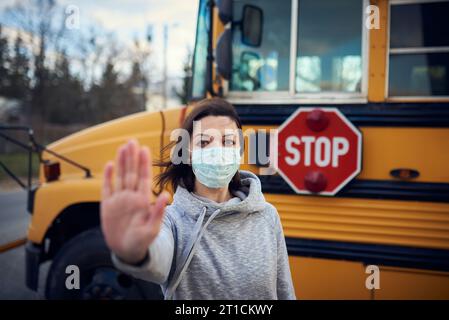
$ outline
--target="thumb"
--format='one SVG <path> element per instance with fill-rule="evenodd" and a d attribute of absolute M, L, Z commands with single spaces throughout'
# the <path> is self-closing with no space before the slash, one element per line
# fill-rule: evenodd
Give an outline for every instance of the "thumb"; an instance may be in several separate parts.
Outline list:
<path fill-rule="evenodd" d="M 158 197 L 154 205 L 150 205 L 149 208 L 149 218 L 147 223 L 151 226 L 151 225 L 155 225 L 159 226 L 159 225 L 162 220 L 165 210 L 165 208 L 167 204 L 170 197 L 170 195 L 167 191 L 163 191 Z"/>

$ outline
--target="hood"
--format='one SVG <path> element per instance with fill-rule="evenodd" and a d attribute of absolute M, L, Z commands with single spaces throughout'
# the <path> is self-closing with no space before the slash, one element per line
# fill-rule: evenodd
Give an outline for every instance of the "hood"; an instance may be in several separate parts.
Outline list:
<path fill-rule="evenodd" d="M 207 227 L 214 218 L 226 215 L 235 214 L 248 214 L 261 211 L 265 208 L 266 204 L 261 188 L 261 184 L 259 178 L 254 174 L 248 171 L 240 170 L 241 181 L 242 187 L 238 190 L 233 190 L 234 195 L 241 199 L 235 202 L 236 198 L 223 203 L 218 203 L 211 201 L 203 200 L 195 196 L 183 187 L 178 186 L 173 198 L 173 205 L 184 215 L 192 215 L 196 221 L 187 244 L 182 253 L 180 258 L 180 262 L 164 295 L 165 299 L 171 299 L 185 272 L 198 247 L 198 245 Z M 207 215 L 206 222 L 202 223 Z"/>
<path fill-rule="evenodd" d="M 235 201 L 219 203 L 204 201 L 194 196 L 186 189 L 180 186 L 178 186 L 173 197 L 173 204 L 180 211 L 193 216 L 197 219 L 203 212 L 205 209 L 205 217 L 219 210 L 218 214 L 215 216 L 221 216 L 229 214 L 242 213 L 251 213 L 263 210 L 266 204 L 265 199 L 263 195 L 259 178 L 252 172 L 244 170 L 239 170 L 242 185 L 240 189 L 233 191 L 234 195 L 240 198 L 242 200 L 236 204 Z"/>

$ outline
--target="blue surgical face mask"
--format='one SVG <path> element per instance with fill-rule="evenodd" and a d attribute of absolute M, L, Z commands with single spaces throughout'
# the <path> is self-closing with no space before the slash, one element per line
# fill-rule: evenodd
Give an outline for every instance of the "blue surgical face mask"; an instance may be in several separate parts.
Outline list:
<path fill-rule="evenodd" d="M 240 165 L 240 148 L 232 147 L 209 147 L 205 148 L 197 148 L 192 150 L 192 168 L 195 175 L 199 182 L 210 188 L 220 188 L 228 186 L 229 183 L 237 171 Z"/>

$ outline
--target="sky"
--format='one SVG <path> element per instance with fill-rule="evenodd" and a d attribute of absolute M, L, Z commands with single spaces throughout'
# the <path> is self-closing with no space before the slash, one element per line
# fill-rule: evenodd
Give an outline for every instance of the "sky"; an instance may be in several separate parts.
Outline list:
<path fill-rule="evenodd" d="M 109 30 L 114 30 L 120 40 L 131 45 L 135 37 L 142 38 L 146 36 L 147 30 L 149 25 L 153 25 L 153 61 L 155 66 L 161 66 L 163 59 L 163 26 L 165 22 L 169 26 L 168 47 L 168 74 L 171 76 L 181 75 L 182 71 L 183 63 L 186 57 L 187 47 L 194 48 L 196 21 L 198 0 L 86 0 L 73 1 L 65 0 L 61 0 L 61 3 L 74 4 L 80 8 L 80 24 L 82 24 L 82 18 L 84 14 L 92 17 L 96 20 L 105 28 Z"/>
<path fill-rule="evenodd" d="M 106 30 L 114 32 L 121 43 L 132 46 L 134 38 L 143 39 L 147 35 L 148 26 L 151 25 L 153 30 L 152 57 L 152 65 L 159 69 L 154 73 L 161 74 L 163 58 L 163 24 L 169 25 L 168 47 L 168 77 L 177 77 L 182 76 L 183 63 L 186 58 L 188 48 L 193 50 L 195 38 L 196 19 L 198 6 L 198 0 L 56 0 L 63 6 L 73 5 L 79 8 L 80 18 L 80 28 L 83 28 L 83 21 L 89 21 L 93 19 Z M 14 4 L 16 0 L 0 0 L 0 10 Z"/>

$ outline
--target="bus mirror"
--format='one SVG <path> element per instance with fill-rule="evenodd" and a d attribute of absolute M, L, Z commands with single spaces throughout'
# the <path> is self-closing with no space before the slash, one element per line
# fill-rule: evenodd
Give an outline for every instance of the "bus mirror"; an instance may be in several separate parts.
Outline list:
<path fill-rule="evenodd" d="M 232 16 L 233 5 L 232 7 L 233 0 L 217 0 L 216 4 L 218 9 L 218 13 L 219 17 L 222 22 L 225 26 L 228 22 L 232 22 L 233 14 Z"/>
<path fill-rule="evenodd" d="M 258 47 L 261 45 L 263 24 L 263 11 L 258 7 L 251 5 L 245 5 L 243 8 L 243 12 L 241 24 L 241 32 L 242 36 L 241 41 L 245 45 L 253 47 Z"/>
<path fill-rule="evenodd" d="M 231 76 L 232 70 L 232 31 L 228 28 L 222 33 L 218 39 L 216 49 L 216 60 L 217 70 L 218 74 L 224 78 L 224 79 L 229 80 Z"/>

